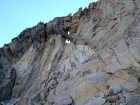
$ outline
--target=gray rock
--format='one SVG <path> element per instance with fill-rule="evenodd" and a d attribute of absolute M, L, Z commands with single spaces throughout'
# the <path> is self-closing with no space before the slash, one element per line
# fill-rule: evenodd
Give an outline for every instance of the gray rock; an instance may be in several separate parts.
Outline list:
<path fill-rule="evenodd" d="M 5 71 L 1 69 L 0 72 L 0 83 L 1 85 L 3 81 L 5 76 Z"/>
<path fill-rule="evenodd" d="M 4 74 L 2 71 L 1 75 L 2 73 L 1 77 L 5 77 L 4 78 L 2 82 L 2 84 L 0 84 L 0 101 L 1 101 L 5 100 L 9 98 L 12 92 L 12 89 L 14 85 L 16 76 L 16 72 L 15 69 L 7 69 L 9 70 L 5 71 L 5 76 L 3 76 Z"/>
<path fill-rule="evenodd" d="M 20 43 L 16 37 L 9 45 L 10 48 L 13 53 L 15 53 L 22 50 L 22 47 Z"/>
<path fill-rule="evenodd" d="M 3 51 L 6 57 L 12 62 L 14 56 L 10 49 L 9 44 L 5 44 L 3 47 Z"/>
<path fill-rule="evenodd" d="M 70 96 L 67 94 L 63 94 L 62 96 L 61 94 L 61 98 L 60 96 L 57 101 L 57 105 L 71 105 L 72 104 L 72 100 Z"/>
<path fill-rule="evenodd" d="M 12 63 L 5 55 L 3 50 L 4 49 L 0 48 L 0 69 L 4 69 L 10 67 L 11 67 Z"/>
<path fill-rule="evenodd" d="M 114 86 L 113 93 L 116 94 L 117 94 L 121 92 L 122 88 L 123 87 L 117 86 L 115 88 Z"/>
<path fill-rule="evenodd" d="M 106 101 L 106 99 L 104 98 L 93 98 L 92 100 L 88 101 L 89 102 L 84 105 L 103 105 Z"/>
<path fill-rule="evenodd" d="M 126 104 L 129 105 L 140 105 L 140 95 L 139 94 L 137 95 L 132 95 L 126 96 Z"/>

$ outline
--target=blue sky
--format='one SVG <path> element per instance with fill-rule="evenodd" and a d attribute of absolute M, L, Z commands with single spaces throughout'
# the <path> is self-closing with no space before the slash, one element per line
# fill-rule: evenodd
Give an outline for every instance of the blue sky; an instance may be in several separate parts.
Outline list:
<path fill-rule="evenodd" d="M 70 13 L 74 14 L 81 6 L 83 9 L 88 6 L 89 3 L 97 1 L 97 0 L 58 0 L 0 0 L 0 47 L 1 47 L 5 44 L 10 43 L 12 39 L 20 34 L 20 32 L 26 28 L 34 26 L 39 22 L 41 21 L 46 23 L 53 19 L 55 17 L 65 16 L 69 14 Z"/>

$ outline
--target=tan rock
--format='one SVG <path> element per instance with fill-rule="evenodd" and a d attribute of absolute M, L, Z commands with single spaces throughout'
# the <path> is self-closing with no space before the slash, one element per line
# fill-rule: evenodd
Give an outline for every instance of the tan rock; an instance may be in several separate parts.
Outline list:
<path fill-rule="evenodd" d="M 108 96 L 110 97 L 106 97 L 107 101 L 111 103 L 116 103 L 114 102 L 118 101 L 119 97 L 118 99 L 118 96 Z"/>
<path fill-rule="evenodd" d="M 40 99 L 41 101 L 45 100 L 45 94 L 41 92 L 40 95 L 39 93 Z"/>
<path fill-rule="evenodd" d="M 80 9 L 73 15 L 71 23 L 70 32 L 71 33 L 75 33 L 79 24 L 80 17 L 82 12 L 82 8 L 78 8 Z"/>
<path fill-rule="evenodd" d="M 45 105 L 49 105 L 49 103 L 47 102 L 45 103 L 43 104 Z"/>
<path fill-rule="evenodd" d="M 70 73 L 65 74 L 64 77 L 63 75 L 61 79 L 63 80 L 61 81 L 66 81 L 69 77 L 70 79 Z"/>
<path fill-rule="evenodd" d="M 140 35 L 140 19 L 139 12 L 140 8 L 138 7 L 140 3 L 138 0 L 131 0 L 127 1 L 123 0 L 100 0 L 96 3 L 89 4 L 88 8 L 83 9 L 83 11 L 81 7 L 73 16 L 69 15 L 65 17 L 58 17 L 51 21 L 45 24 L 41 22 L 31 29 L 27 29 L 20 34 L 18 38 L 14 39 L 10 45 L 5 45 L 1 51 L 0 49 L 0 70 L 6 71 L 5 68 L 13 66 L 11 67 L 17 70 L 16 71 L 17 76 L 14 87 L 12 90 L 12 96 L 13 100 L 9 103 L 14 103 L 17 99 L 17 103 L 25 105 L 31 102 L 36 105 L 41 104 L 66 105 L 70 104 L 79 105 L 102 105 L 129 104 L 127 105 L 139 104 L 139 97 L 140 79 L 139 75 L 140 67 Z M 72 43 L 65 43 L 65 38 L 71 40 Z M 20 39 L 22 47 L 16 48 L 18 45 Z M 17 59 L 12 56 L 18 55 L 20 58 Z M 67 35 L 70 30 L 70 36 Z M 23 50 L 23 55 L 21 54 L 21 50 Z M 8 76 L 7 79 L 12 78 Z M 39 32 L 40 34 L 36 33 Z"/>

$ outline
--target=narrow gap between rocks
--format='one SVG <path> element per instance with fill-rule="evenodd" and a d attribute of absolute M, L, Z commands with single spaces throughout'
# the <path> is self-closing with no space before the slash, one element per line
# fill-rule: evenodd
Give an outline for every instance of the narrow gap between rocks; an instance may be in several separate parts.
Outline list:
<path fill-rule="evenodd" d="M 70 40 L 66 39 L 65 43 L 66 42 L 67 43 L 71 43 Z M 70 32 L 68 30 L 68 35 L 70 35 Z"/>

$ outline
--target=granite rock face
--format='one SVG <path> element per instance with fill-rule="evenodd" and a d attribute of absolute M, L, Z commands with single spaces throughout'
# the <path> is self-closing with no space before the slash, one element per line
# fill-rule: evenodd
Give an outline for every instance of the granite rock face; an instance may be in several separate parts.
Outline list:
<path fill-rule="evenodd" d="M 2 101 L 4 99 L 10 98 L 10 94 L 12 93 L 12 88 L 13 88 L 16 76 L 15 69 L 9 69 L 5 71 L 2 71 L 1 69 L 0 74 L 1 81 L 0 94 L 0 101 Z"/>
<path fill-rule="evenodd" d="M 3 48 L 0 49 L 0 94 L 1 92 L 0 98 L 1 104 L 12 105 L 10 104 L 19 105 L 139 105 L 140 101 L 140 46 L 140 0 L 131 0 L 127 1 L 123 0 L 99 0 L 98 2 L 90 3 L 88 7 L 83 10 L 80 8 L 73 16 L 70 14 L 65 17 L 58 17 L 47 23 L 40 22 L 34 27 L 25 29 L 18 37 L 14 38 L 10 44 L 5 44 Z M 72 42 L 70 43 L 65 43 L 66 38 Z"/>
<path fill-rule="evenodd" d="M 131 0 L 127 1 L 123 0 L 101 0 L 96 3 L 93 3 L 89 4 L 88 8 L 84 9 L 79 18 L 79 23 L 78 27 L 75 28 L 76 32 L 71 34 L 71 36 L 75 38 L 73 42 L 76 44 L 85 44 L 90 47 L 96 50 L 98 50 L 105 47 L 108 43 L 115 40 L 122 36 L 124 32 L 133 21 L 138 16 L 139 12 L 138 7 L 139 9 L 138 3 L 140 1 Z"/>
<path fill-rule="evenodd" d="M 37 49 L 40 48 L 41 45 L 46 42 L 52 37 L 55 35 L 53 34 L 61 34 L 61 35 L 64 39 L 73 40 L 72 37 L 69 36 L 68 33 L 70 26 L 69 24 L 71 23 L 71 15 L 69 15 L 65 17 L 58 17 L 51 21 L 47 23 L 39 22 L 36 26 L 29 28 L 28 28 L 24 30 L 15 38 L 13 38 L 11 43 L 7 44 L 6 44 L 1 48 L 0 49 L 0 72 L 2 72 L 2 77 L 0 77 L 1 80 L 0 81 L 4 81 L 0 83 L 2 83 L 4 83 L 5 74 L 7 71 L 7 69 L 11 69 L 13 64 L 16 64 L 22 57 L 27 50 L 32 46 Z M 9 92 L 5 97 L 1 98 L 1 100 L 5 100 L 9 94 Z M 2 87 L 4 86 L 1 84 L 0 84 L 0 88 L 2 92 L 3 91 Z M 10 91 L 13 87 L 9 87 Z"/>

